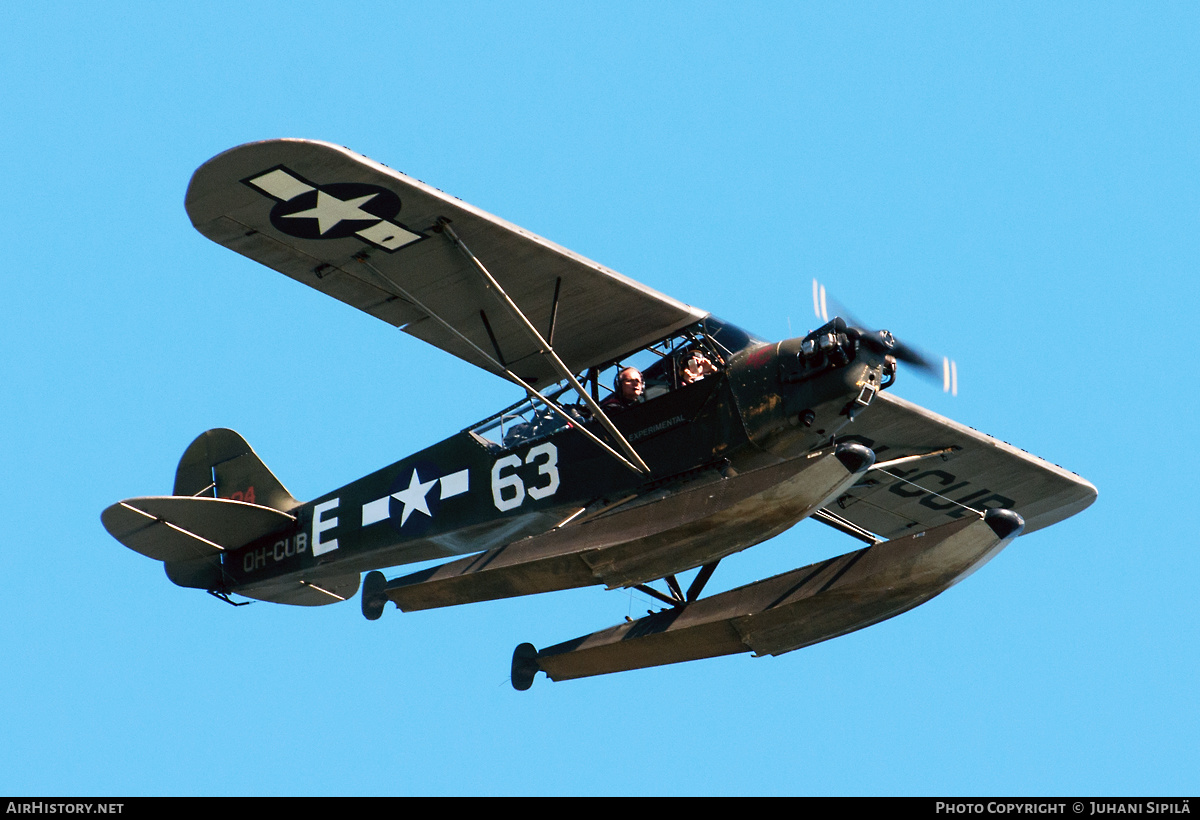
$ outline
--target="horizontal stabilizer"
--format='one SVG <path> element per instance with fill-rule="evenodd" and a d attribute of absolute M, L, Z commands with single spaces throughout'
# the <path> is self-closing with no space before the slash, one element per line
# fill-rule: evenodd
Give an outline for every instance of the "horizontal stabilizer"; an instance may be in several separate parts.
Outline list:
<path fill-rule="evenodd" d="M 238 587 L 236 591 L 239 596 L 275 603 L 298 606 L 320 606 L 336 603 L 350 599 L 358 592 L 360 581 L 360 574 L 355 573 L 338 577 L 323 577 L 316 582 L 299 579 L 273 580 L 259 585 Z"/>
<path fill-rule="evenodd" d="M 264 536 L 287 527 L 295 522 L 294 516 L 271 508 L 234 500 L 200 497 L 165 496 L 128 499 L 111 506 L 102 513 L 102 522 L 111 535 L 126 546 L 153 559 L 170 562 L 206 557 L 241 547 Z"/>
<path fill-rule="evenodd" d="M 870 451 L 860 445 L 841 445 L 836 452 L 827 452 L 726 478 L 717 478 L 651 503 L 615 512 L 578 525 L 570 525 L 502 547 L 390 581 L 383 593 L 404 612 L 600 584 L 609 588 L 628 587 L 710 563 L 784 532 L 853 483 L 874 462 Z"/>
<path fill-rule="evenodd" d="M 777 655 L 855 631 L 898 615 L 933 598 L 984 564 L 1020 533 L 1023 523 L 1019 515 L 1007 510 L 990 510 L 984 518 L 969 518 L 866 548 L 544 649 L 538 652 L 524 643 L 514 656 L 514 687 L 527 689 L 537 671 L 543 671 L 556 681 L 750 651 L 760 655 Z"/>

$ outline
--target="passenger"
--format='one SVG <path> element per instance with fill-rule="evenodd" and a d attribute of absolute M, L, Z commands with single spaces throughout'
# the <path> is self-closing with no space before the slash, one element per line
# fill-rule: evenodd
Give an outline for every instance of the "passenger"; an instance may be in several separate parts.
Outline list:
<path fill-rule="evenodd" d="M 641 373 L 637 368 L 628 367 L 619 371 L 614 383 L 614 393 L 601 402 L 600 406 L 606 413 L 610 415 L 642 402 L 644 397 L 644 381 Z"/>
<path fill-rule="evenodd" d="M 716 368 L 700 349 L 694 348 L 685 354 L 683 361 L 683 366 L 681 374 L 682 385 L 688 385 L 699 381 L 716 372 Z"/>

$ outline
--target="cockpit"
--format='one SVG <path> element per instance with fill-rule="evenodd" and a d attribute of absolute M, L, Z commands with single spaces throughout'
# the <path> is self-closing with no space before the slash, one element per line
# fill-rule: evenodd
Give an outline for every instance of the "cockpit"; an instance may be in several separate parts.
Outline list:
<path fill-rule="evenodd" d="M 577 374 L 577 378 L 595 402 L 602 405 L 614 396 L 619 375 L 632 367 L 639 371 L 644 385 L 639 403 L 647 403 L 707 379 L 720 377 L 730 357 L 746 347 L 763 343 L 759 339 L 738 327 L 710 315 L 701 321 L 654 343 Z M 576 422 L 585 423 L 593 418 L 589 408 L 564 379 L 540 392 L 562 410 L 561 414 L 536 397 L 526 398 L 468 429 L 471 434 L 491 449 L 506 450 L 545 438 Z"/>

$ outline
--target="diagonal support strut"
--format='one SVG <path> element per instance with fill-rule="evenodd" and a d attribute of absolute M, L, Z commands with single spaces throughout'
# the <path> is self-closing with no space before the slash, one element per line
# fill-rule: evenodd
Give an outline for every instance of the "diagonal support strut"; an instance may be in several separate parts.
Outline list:
<path fill-rule="evenodd" d="M 648 475 L 651 471 L 630 443 L 618 430 L 599 405 L 588 393 L 546 340 L 480 261 L 458 236 L 448 222 L 443 220 L 438 223 L 442 231 L 475 267 L 502 303 L 536 342 L 542 355 L 546 356 L 559 376 L 570 383 L 572 387 L 584 401 L 592 413 L 640 473 Z"/>
<path fill-rule="evenodd" d="M 631 462 L 592 432 L 581 425 L 555 402 L 546 397 L 478 346 L 457 329 L 396 282 L 381 271 L 364 254 L 355 257 L 356 261 L 365 266 L 377 278 L 376 285 L 382 284 L 385 290 L 407 301 L 436 321 L 449 332 L 477 353 L 480 357 L 491 365 L 495 373 L 523 388 L 530 395 L 535 396 L 554 412 L 629 469 L 637 473 L 649 473 L 648 468 L 638 459 L 642 467 Z"/>

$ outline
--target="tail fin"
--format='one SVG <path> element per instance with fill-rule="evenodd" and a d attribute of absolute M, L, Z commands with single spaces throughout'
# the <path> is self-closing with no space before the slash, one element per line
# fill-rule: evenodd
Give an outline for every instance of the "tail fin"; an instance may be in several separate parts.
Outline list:
<path fill-rule="evenodd" d="M 173 496 L 131 498 L 110 506 L 100 515 L 106 530 L 125 546 L 156 560 L 163 561 L 167 576 L 179 586 L 226 592 L 231 581 L 224 569 L 223 558 L 227 551 L 239 548 L 260 538 L 295 527 L 296 519 L 292 511 L 301 506 L 236 431 L 215 428 L 200 435 L 187 448 L 177 468 Z M 298 589 L 255 591 L 250 597 L 311 606 L 343 599 L 342 595 L 328 591 L 306 595 L 310 588 L 300 584 Z M 339 581 L 350 597 L 358 590 L 357 572 L 351 578 Z"/>
<path fill-rule="evenodd" d="M 173 495 L 180 496 L 226 498 L 269 507 L 282 511 L 289 511 L 300 505 L 239 434 L 230 429 L 216 428 L 203 433 L 190 444 L 183 455 L 177 469 Z"/>

